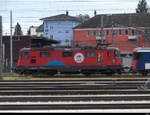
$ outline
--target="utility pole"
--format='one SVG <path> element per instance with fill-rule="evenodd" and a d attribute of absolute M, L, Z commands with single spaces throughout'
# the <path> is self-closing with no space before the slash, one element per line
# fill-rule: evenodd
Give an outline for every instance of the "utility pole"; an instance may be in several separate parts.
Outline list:
<path fill-rule="evenodd" d="M 101 30 L 100 34 L 101 38 L 101 42 L 103 45 L 103 38 L 104 40 L 103 33 L 103 25 L 104 27 L 103 20 L 103 16 L 101 16 Z"/>
<path fill-rule="evenodd" d="M 10 71 L 12 74 L 13 70 L 13 48 L 12 45 L 13 47 L 12 40 L 12 27 L 13 29 L 12 24 L 12 11 L 10 11 Z"/>
<path fill-rule="evenodd" d="M 3 65 L 2 60 L 2 56 L 3 52 L 2 54 L 3 49 L 1 48 L 3 48 L 2 45 L 2 17 L 0 15 L 0 79 L 2 79 L 2 71 Z"/>
<path fill-rule="evenodd" d="M 112 47 L 114 47 L 114 26 L 112 21 Z"/>

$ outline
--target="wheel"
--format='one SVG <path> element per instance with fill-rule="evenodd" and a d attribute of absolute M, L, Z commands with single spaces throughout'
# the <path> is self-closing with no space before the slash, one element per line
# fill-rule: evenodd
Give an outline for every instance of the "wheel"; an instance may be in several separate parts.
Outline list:
<path fill-rule="evenodd" d="M 111 72 L 106 73 L 107 76 L 112 76 L 114 74 Z"/>

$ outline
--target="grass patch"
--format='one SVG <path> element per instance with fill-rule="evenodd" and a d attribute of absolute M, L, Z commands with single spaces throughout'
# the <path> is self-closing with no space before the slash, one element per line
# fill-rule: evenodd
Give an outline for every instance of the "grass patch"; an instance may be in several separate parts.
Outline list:
<path fill-rule="evenodd" d="M 44 77 L 44 75 L 39 75 L 35 77 L 29 76 L 25 76 L 17 74 L 13 73 L 15 74 L 3 74 L 2 80 L 9 80 L 7 81 L 11 80 L 9 81 L 16 80 L 112 80 L 114 81 L 118 79 L 146 79 L 150 77 L 150 76 L 133 75 L 123 74 L 124 75 L 115 74 L 111 76 L 108 76 L 104 74 L 94 74 L 90 76 L 86 76 L 82 74 L 71 74 L 73 75 L 65 74 L 57 74 L 54 76 L 50 76 Z"/>

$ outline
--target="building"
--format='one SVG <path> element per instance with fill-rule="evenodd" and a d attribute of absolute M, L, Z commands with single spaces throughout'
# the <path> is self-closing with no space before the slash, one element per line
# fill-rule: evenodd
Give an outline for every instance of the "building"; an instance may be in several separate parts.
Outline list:
<path fill-rule="evenodd" d="M 122 14 L 102 15 L 97 15 L 92 18 L 89 20 L 79 25 L 74 28 L 74 47 L 77 46 L 96 46 L 98 42 L 111 43 L 112 43 L 114 47 L 118 47 L 121 51 L 130 52 L 136 47 L 140 47 L 149 46 L 149 38 L 148 40 L 145 36 L 144 38 L 144 31 L 146 27 L 150 27 L 150 15 L 142 15 L 136 14 L 132 13 L 134 14 Z M 103 22 L 103 28 L 101 23 L 102 23 Z M 101 31 L 103 34 L 100 35 Z M 113 31 L 113 36 L 112 33 L 112 29 Z M 103 17 L 103 21 L 102 21 L 102 17 Z"/>
<path fill-rule="evenodd" d="M 13 66 L 14 68 L 17 63 L 18 57 L 19 57 L 19 53 L 20 49 L 24 48 L 39 47 L 44 47 L 42 46 L 46 45 L 50 47 L 53 44 L 55 44 L 59 42 L 54 40 L 49 40 L 46 38 L 41 37 L 37 37 L 26 35 L 22 36 L 14 36 L 12 37 L 13 45 Z M 9 71 L 10 63 L 10 36 L 3 36 L 3 60 L 2 58 L 3 62 L 3 65 L 4 71 Z"/>
<path fill-rule="evenodd" d="M 81 19 L 80 19 L 76 17 L 69 16 L 69 14 L 67 10 L 66 14 L 62 14 L 54 16 L 44 18 L 40 19 L 44 21 L 44 37 L 48 37 L 47 38 L 56 40 L 61 42 L 60 45 L 63 46 L 70 46 L 72 45 L 73 37 L 73 30 L 72 28 L 78 25 L 82 22 Z"/>
<path fill-rule="evenodd" d="M 43 36 L 44 32 L 44 25 L 43 24 L 39 26 L 30 26 L 28 31 L 28 35 L 33 36 L 37 36 L 38 37 Z"/>
<path fill-rule="evenodd" d="M 32 36 L 36 36 L 37 34 L 36 29 L 39 27 L 35 26 L 30 26 L 28 31 L 28 35 Z"/>
<path fill-rule="evenodd" d="M 41 24 L 36 30 L 36 36 L 40 37 L 43 36 L 44 36 L 44 24 Z"/>
<path fill-rule="evenodd" d="M 119 48 L 121 52 L 122 60 L 124 68 L 127 68 L 127 72 L 132 65 L 132 52 L 134 48 L 139 47 L 149 47 L 150 45 L 150 28 L 150 15 L 144 14 L 138 14 L 132 13 L 130 14 L 114 14 L 108 15 L 110 14 L 95 15 L 94 17 L 87 21 L 79 25 L 74 28 L 74 47 L 78 46 L 79 47 L 92 46 L 96 47 L 98 43 L 111 43 L 110 48 L 111 46 Z"/>
<path fill-rule="evenodd" d="M 33 37 L 26 35 L 28 36 L 13 36 L 12 40 L 13 38 L 13 65 L 14 67 L 17 63 L 18 58 L 20 49 L 23 48 L 27 47 L 31 47 L 31 38 Z M 9 70 L 10 62 L 10 36 L 3 36 L 3 62 L 4 70 L 7 71 Z"/>

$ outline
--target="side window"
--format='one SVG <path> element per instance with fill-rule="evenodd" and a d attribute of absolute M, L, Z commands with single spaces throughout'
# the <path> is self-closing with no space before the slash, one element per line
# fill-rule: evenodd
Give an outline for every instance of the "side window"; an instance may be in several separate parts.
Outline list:
<path fill-rule="evenodd" d="M 96 52 L 86 52 L 86 57 L 96 57 Z"/>
<path fill-rule="evenodd" d="M 73 55 L 73 53 L 71 52 L 63 52 L 62 55 L 64 57 L 72 57 Z"/>
<path fill-rule="evenodd" d="M 43 58 L 50 57 L 50 52 L 40 52 L 40 57 Z"/>
<path fill-rule="evenodd" d="M 20 52 L 19 55 L 19 59 L 22 59 L 22 52 Z"/>
<path fill-rule="evenodd" d="M 115 57 L 120 57 L 120 52 L 116 50 L 114 52 Z"/>
<path fill-rule="evenodd" d="M 30 55 L 29 57 L 29 52 L 24 52 L 24 59 L 29 59 Z"/>
<path fill-rule="evenodd" d="M 73 53 L 71 52 L 63 52 L 62 55 L 64 57 L 73 57 Z"/>

